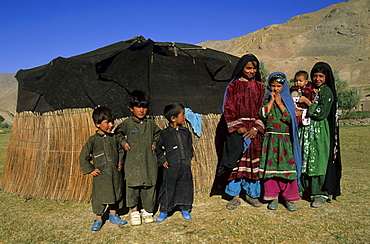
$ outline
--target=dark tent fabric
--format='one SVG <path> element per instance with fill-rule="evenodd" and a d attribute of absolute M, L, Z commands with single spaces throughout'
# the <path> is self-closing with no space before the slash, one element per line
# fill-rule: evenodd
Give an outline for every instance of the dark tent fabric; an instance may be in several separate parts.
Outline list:
<path fill-rule="evenodd" d="M 18 93 L 17 112 L 32 111 L 41 113 L 69 108 L 84 108 L 89 107 L 93 108 L 98 105 L 111 107 L 118 117 L 130 116 L 128 105 L 130 93 L 135 90 L 141 90 L 145 92 L 150 100 L 150 110 L 153 115 L 161 115 L 165 105 L 171 102 L 180 102 L 195 112 L 204 114 L 213 113 L 221 113 L 222 102 L 225 89 L 229 81 L 233 69 L 239 58 L 222 52 L 189 44 L 165 42 L 154 42 L 141 36 L 104 47 L 91 52 L 68 58 L 59 57 L 53 60 L 48 64 L 28 70 L 19 70 L 16 75 L 19 84 Z"/>

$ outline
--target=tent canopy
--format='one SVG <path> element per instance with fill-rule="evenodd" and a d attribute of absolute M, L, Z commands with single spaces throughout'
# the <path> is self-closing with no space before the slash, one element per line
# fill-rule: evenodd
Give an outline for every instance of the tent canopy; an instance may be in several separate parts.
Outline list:
<path fill-rule="evenodd" d="M 180 102 L 198 113 L 221 113 L 221 108 L 224 92 L 234 67 L 239 58 L 222 52 L 189 44 L 165 42 L 154 42 L 140 36 L 104 47 L 84 54 L 67 58 L 58 57 L 48 64 L 28 70 L 19 70 L 16 75 L 19 84 L 18 93 L 17 112 L 32 111 L 41 113 L 69 108 L 84 108 L 89 107 L 93 108 L 99 105 L 111 107 L 118 117 L 130 116 L 128 107 L 130 93 L 135 90 L 141 90 L 145 92 L 150 100 L 150 113 L 154 115 L 162 114 L 164 106 L 171 102 Z"/>

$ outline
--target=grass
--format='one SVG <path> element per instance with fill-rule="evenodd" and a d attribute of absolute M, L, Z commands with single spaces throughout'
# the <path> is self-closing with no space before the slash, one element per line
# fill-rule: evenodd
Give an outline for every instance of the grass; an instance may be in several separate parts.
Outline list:
<path fill-rule="evenodd" d="M 342 195 L 335 201 L 325 204 L 321 209 L 311 209 L 307 201 L 301 201 L 297 203 L 299 210 L 295 212 L 288 212 L 281 204 L 276 211 L 268 211 L 265 204 L 260 208 L 254 208 L 243 202 L 236 210 L 230 211 L 225 208 L 227 201 L 218 196 L 209 197 L 208 193 L 196 194 L 193 208 L 193 219 L 184 221 L 178 211 L 162 223 L 156 223 L 133 227 L 128 224 L 120 228 L 107 222 L 99 232 L 90 232 L 90 228 L 94 217 L 89 203 L 66 202 L 34 199 L 27 199 L 0 190 L 0 209 L 1 219 L 0 234 L 2 243 L 315 243 L 370 243 L 370 204 L 368 174 L 370 166 L 367 161 L 367 152 L 370 139 L 370 126 L 362 127 L 341 127 L 341 143 L 343 170 L 342 187 Z M 6 156 L 6 149 L 9 142 L 9 134 L 0 134 L 0 171 L 2 171 Z M 128 216 L 123 214 L 122 219 L 128 220 Z"/>

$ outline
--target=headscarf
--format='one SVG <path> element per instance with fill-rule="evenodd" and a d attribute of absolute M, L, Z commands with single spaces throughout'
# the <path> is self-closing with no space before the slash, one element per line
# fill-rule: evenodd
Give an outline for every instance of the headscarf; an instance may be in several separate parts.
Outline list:
<path fill-rule="evenodd" d="M 270 83 L 270 79 L 275 76 L 278 75 L 282 76 L 286 79 L 283 85 L 282 90 L 280 93 L 282 100 L 284 104 L 288 110 L 291 117 L 291 124 L 290 135 L 292 142 L 293 151 L 294 159 L 296 163 L 297 169 L 298 181 L 301 174 L 302 160 L 302 154 L 300 142 L 298 134 L 298 126 L 297 122 L 295 118 L 295 107 L 294 102 L 290 94 L 288 80 L 285 74 L 281 72 L 275 72 L 271 74 L 268 76 L 267 93 L 264 98 L 265 100 L 269 99 L 270 95 L 272 91 Z"/>
<path fill-rule="evenodd" d="M 254 80 L 261 81 L 260 69 L 259 60 L 252 54 L 247 54 L 241 57 L 236 65 L 232 74 L 231 80 L 234 80 L 240 78 L 242 70 L 248 62 L 255 61 L 257 64 L 257 72 L 256 72 Z"/>
<path fill-rule="evenodd" d="M 250 62 L 254 61 L 258 64 L 256 66 L 257 70 L 255 75 L 254 80 L 261 82 L 261 78 L 259 61 L 256 56 L 255 56 L 252 54 L 246 54 L 240 58 L 234 69 L 229 83 L 225 90 L 222 108 L 222 112 L 224 112 L 224 105 L 226 97 L 226 94 L 229 86 L 233 81 L 238 80 L 241 76 L 241 74 L 243 69 L 249 61 Z"/>
<path fill-rule="evenodd" d="M 222 175 L 227 168 L 230 172 L 228 171 L 226 172 L 230 173 L 232 169 L 233 169 L 243 153 L 249 145 L 251 143 L 250 138 L 246 139 L 240 140 L 240 135 L 237 133 L 230 133 L 232 134 L 227 133 L 226 146 L 225 153 L 221 162 L 221 166 L 217 171 L 218 176 Z M 249 61 L 250 62 L 255 61 L 257 70 L 254 79 L 255 80 L 260 82 L 261 78 L 259 64 L 259 60 L 252 54 L 247 54 L 241 57 L 235 67 L 233 72 L 229 83 L 225 90 L 223 103 L 222 106 L 222 112 L 224 112 L 224 106 L 227 92 L 230 84 L 237 80 L 241 77 L 241 73 L 243 69 Z"/>
<path fill-rule="evenodd" d="M 325 70 L 326 79 L 325 83 L 331 90 L 333 94 L 333 103 L 329 114 L 327 118 L 329 126 L 330 132 L 330 152 L 329 159 L 324 187 L 328 191 L 329 195 L 333 195 L 333 199 L 340 195 L 340 189 L 341 169 L 342 171 L 341 162 L 340 151 L 339 134 L 338 111 L 337 97 L 334 78 L 332 70 L 329 64 L 322 62 L 317 62 L 313 67 L 311 71 L 311 78 L 312 80 L 313 74 L 317 72 L 317 68 L 321 68 Z"/>

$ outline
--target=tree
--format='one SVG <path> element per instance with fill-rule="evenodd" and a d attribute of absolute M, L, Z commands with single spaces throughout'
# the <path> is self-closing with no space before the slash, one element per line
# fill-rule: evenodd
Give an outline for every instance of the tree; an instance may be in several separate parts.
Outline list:
<path fill-rule="evenodd" d="M 0 123 L 1 123 L 5 120 L 3 116 L 0 115 Z"/>
<path fill-rule="evenodd" d="M 261 81 L 262 83 L 266 84 L 269 74 L 269 71 L 266 66 L 264 62 L 261 59 L 260 63 L 260 67 Z"/>
<path fill-rule="evenodd" d="M 355 107 L 356 107 L 360 100 L 362 96 L 361 91 L 361 89 L 357 87 L 349 87 L 349 84 L 347 80 L 344 80 L 340 78 L 338 70 L 334 70 L 333 74 L 335 80 L 337 93 L 338 103 L 338 107 L 346 112 L 344 113 L 347 114 Z"/>

